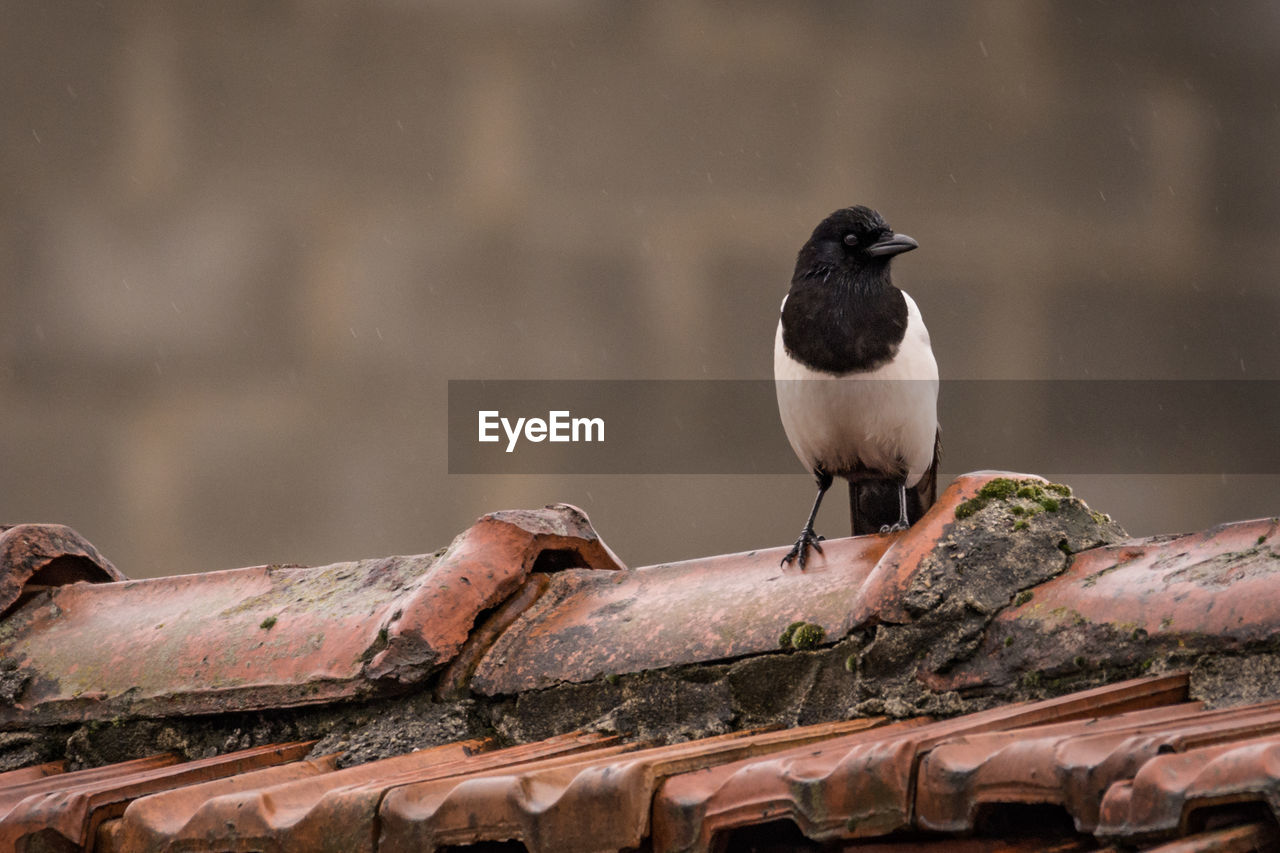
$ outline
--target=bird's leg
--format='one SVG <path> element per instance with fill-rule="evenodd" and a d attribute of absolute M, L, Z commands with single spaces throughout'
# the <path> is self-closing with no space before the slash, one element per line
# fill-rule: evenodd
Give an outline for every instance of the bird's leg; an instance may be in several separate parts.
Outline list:
<path fill-rule="evenodd" d="M 819 554 L 824 553 L 819 543 L 823 539 L 814 532 L 813 525 L 819 510 L 823 497 L 832 484 L 833 477 L 820 469 L 816 474 L 818 490 L 813 506 L 803 529 L 795 544 L 780 562 L 785 565 L 797 559 L 799 567 L 803 572 L 806 564 L 808 548 L 813 547 Z"/>
<path fill-rule="evenodd" d="M 898 484 L 899 508 L 899 517 L 897 522 L 892 525 L 885 525 L 881 527 L 880 533 L 899 532 L 908 529 L 909 523 L 907 509 L 905 480 Z"/>

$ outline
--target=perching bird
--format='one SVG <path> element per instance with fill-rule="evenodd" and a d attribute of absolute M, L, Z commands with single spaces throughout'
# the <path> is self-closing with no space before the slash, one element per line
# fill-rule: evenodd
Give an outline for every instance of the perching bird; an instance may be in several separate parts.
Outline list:
<path fill-rule="evenodd" d="M 821 222 L 799 252 L 789 292 L 783 301 L 774 350 L 775 383 L 781 421 L 794 452 L 816 479 L 819 492 L 800 536 L 782 562 L 806 565 L 808 548 L 823 552 L 813 525 L 823 497 L 837 475 L 849 480 L 853 534 L 902 530 L 919 518 L 935 499 L 939 433 L 937 419 L 938 374 L 929 336 L 914 300 L 892 284 L 889 267 L 893 256 L 919 247 L 913 238 L 893 232 L 877 212 L 861 205 L 836 211 Z"/>

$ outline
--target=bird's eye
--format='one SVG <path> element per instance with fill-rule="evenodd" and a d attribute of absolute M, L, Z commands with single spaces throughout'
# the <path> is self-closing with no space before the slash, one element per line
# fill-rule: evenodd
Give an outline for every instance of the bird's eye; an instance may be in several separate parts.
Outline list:
<path fill-rule="evenodd" d="M 845 245 L 850 246 L 856 246 L 858 243 L 858 239 L 856 235 L 852 233 L 844 235 L 843 241 Z"/>

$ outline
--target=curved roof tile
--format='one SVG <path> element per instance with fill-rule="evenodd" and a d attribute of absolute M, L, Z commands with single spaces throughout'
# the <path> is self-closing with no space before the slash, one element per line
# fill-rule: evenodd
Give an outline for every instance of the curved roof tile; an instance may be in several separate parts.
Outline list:
<path fill-rule="evenodd" d="M 61 524 L 21 524 L 12 526 L 0 525 L 0 619 L 17 604 L 44 589 L 82 581 L 97 583 L 125 580 L 125 576 L 91 544 L 72 529 Z"/>
<path fill-rule="evenodd" d="M 371 559 L 317 568 L 270 566 L 106 584 L 78 584 L 47 590 L 7 617 L 0 635 L 0 656 L 9 661 L 24 685 L 12 704 L 0 703 L 0 728 L 130 715 L 167 716 L 294 706 L 367 696 L 401 683 L 420 681 L 454 658 L 480 614 L 513 593 L 536 568 L 574 566 L 611 570 L 621 568 L 581 511 L 564 504 L 542 510 L 497 513 L 481 518 L 440 554 Z"/>

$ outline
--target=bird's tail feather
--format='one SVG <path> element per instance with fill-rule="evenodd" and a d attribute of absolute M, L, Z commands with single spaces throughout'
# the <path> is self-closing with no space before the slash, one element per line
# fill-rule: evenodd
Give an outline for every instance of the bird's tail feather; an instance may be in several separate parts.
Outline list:
<path fill-rule="evenodd" d="M 849 486 L 852 536 L 877 533 L 885 526 L 894 524 L 899 519 L 898 481 L 891 479 L 850 479 Z M 935 451 L 932 464 L 920 481 L 906 490 L 908 521 L 914 525 L 935 502 L 937 491 L 937 471 L 941 450 L 940 435 L 935 442 Z"/>

